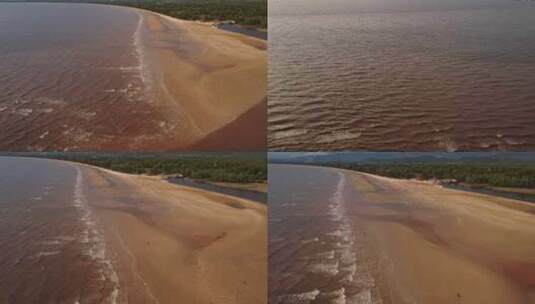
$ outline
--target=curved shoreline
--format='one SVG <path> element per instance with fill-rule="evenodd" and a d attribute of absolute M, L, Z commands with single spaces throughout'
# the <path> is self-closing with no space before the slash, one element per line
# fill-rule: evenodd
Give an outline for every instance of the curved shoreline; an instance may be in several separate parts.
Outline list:
<path fill-rule="evenodd" d="M 231 144 L 235 149 L 262 150 L 266 145 L 263 139 L 267 136 L 265 129 L 258 125 L 260 121 L 250 118 L 252 112 L 255 119 L 259 116 L 254 109 L 264 108 L 267 92 L 267 64 L 266 43 L 262 40 L 217 29 L 206 23 L 178 19 L 150 11 L 134 8 L 130 8 L 144 15 L 148 36 L 145 42 L 146 56 L 153 74 L 156 103 L 166 108 L 169 114 L 174 112 L 175 118 L 168 116 L 166 128 L 172 130 L 161 150 L 186 150 L 209 143 L 211 149 L 218 150 L 229 149 L 229 144 L 220 142 L 225 141 L 227 130 L 232 129 L 234 139 Z M 251 131 L 255 129 L 255 135 L 240 139 L 240 129 Z M 181 138 L 172 139 L 172 133 Z M 238 122 L 241 127 L 233 128 Z M 165 41 L 165 49 L 160 41 Z M 176 44 L 176 49 L 171 49 Z"/>
<path fill-rule="evenodd" d="M 275 188 L 273 197 L 279 197 L 276 191 L 304 191 L 308 185 L 327 178 L 328 174 L 342 174 L 347 180 L 343 214 L 351 225 L 352 232 L 362 237 L 357 248 L 362 253 L 361 262 L 369 266 L 384 303 L 530 303 L 535 299 L 534 276 L 535 263 L 533 256 L 535 249 L 532 240 L 535 235 L 535 220 L 533 204 L 494 196 L 450 189 L 423 182 L 391 178 L 341 169 L 317 166 L 273 165 L 269 171 L 278 176 L 292 176 Z M 320 215 L 313 213 L 328 204 L 325 199 L 314 207 L 314 197 L 304 199 L 293 201 L 287 198 L 283 203 L 301 211 L 300 217 L 312 216 L 309 221 L 317 221 L 316 225 L 329 224 L 318 220 Z M 336 193 L 336 183 L 327 184 L 322 189 L 308 189 L 318 197 L 318 192 Z M 275 240 L 280 248 L 291 245 L 280 240 Z M 301 230 L 297 230 L 300 237 L 309 237 Z M 306 170 L 311 178 L 303 180 Z M 276 200 L 273 207 L 276 212 L 277 204 Z M 320 261 L 327 264 L 328 258 Z M 295 234 L 288 239 L 296 239 Z"/>
<path fill-rule="evenodd" d="M 265 150 L 265 130 L 253 119 L 247 118 L 251 110 L 262 107 L 267 95 L 267 44 L 262 40 L 218 29 L 206 23 L 182 20 L 138 8 L 110 4 L 38 2 L 30 4 L 15 2 L 18 8 L 42 6 L 60 17 L 63 12 L 86 12 L 101 26 L 94 36 L 74 35 L 71 41 L 76 45 L 95 44 L 91 52 L 82 46 L 71 53 L 79 52 L 81 56 L 71 58 L 71 64 L 56 63 L 58 73 L 52 68 L 42 69 L 42 73 L 57 81 L 62 81 L 65 73 L 87 75 L 84 81 L 76 82 L 80 77 L 63 82 L 64 86 L 58 88 L 47 79 L 34 77 L 37 89 L 27 88 L 38 92 L 19 103 L 17 97 L 26 93 L 23 88 L 8 95 L 5 106 L 0 107 L 0 119 L 7 130 L 2 137 L 2 149 L 8 151 L 150 151 L 179 151 L 190 150 L 198 143 L 211 142 L 210 149 L 222 151 L 228 148 L 228 144 L 218 144 L 221 140 L 214 135 L 219 130 L 227 130 L 229 126 L 241 121 L 241 128 L 234 128 L 235 135 L 230 144 L 237 150 Z M 64 24 L 82 33 L 87 31 L 78 21 L 67 18 Z M 43 40 L 43 51 L 28 52 L 28 62 L 46 52 L 50 42 Z M 116 34 L 122 34 L 115 51 L 113 41 L 100 44 L 103 37 L 109 41 Z M 43 29 L 55 22 L 47 17 L 42 20 Z M 14 74 L 13 81 L 27 81 L 25 77 Z M 242 130 L 246 130 L 252 135 L 241 139 Z"/>
<path fill-rule="evenodd" d="M 3 211 L 17 212 L 19 204 L 28 209 L 18 217 L 3 223 L 2 227 L 9 227 L 10 222 L 19 223 L 10 227 L 16 230 L 26 230 L 25 236 L 13 234 L 13 241 L 2 239 L 7 254 L 20 244 L 28 248 L 21 252 L 23 257 L 35 254 L 34 244 L 42 254 L 38 262 L 41 267 L 29 266 L 15 273 L 10 285 L 0 284 L 3 295 L 13 295 L 15 300 L 34 299 L 39 302 L 47 302 L 47 296 L 55 295 L 54 302 L 145 303 L 176 303 L 176 298 L 189 303 L 265 303 L 266 285 L 266 270 L 267 207 L 259 203 L 222 194 L 169 183 L 160 178 L 125 174 L 83 164 L 57 160 L 13 157 L 0 157 L 0 165 L 7 168 L 14 166 L 31 175 L 33 180 L 20 190 L 9 182 L 25 177 L 23 173 L 7 170 L 2 175 L 0 187 L 14 188 L 7 194 L 14 204 L 0 205 Z M 69 279 L 68 271 L 82 273 L 64 282 L 62 288 L 54 288 L 54 284 L 42 285 L 34 284 L 35 277 L 52 274 Z M 78 245 L 77 251 L 88 252 L 89 258 L 79 254 L 70 255 L 71 259 L 63 258 L 74 246 L 56 241 L 58 233 Z M 59 229 L 57 220 L 63 225 L 77 224 L 77 229 Z M 38 242 L 27 243 L 28 238 L 47 241 L 46 248 Z M 95 272 L 99 274 L 91 277 L 96 282 L 78 279 Z M 34 229 L 27 229 L 25 222 L 36 223 Z M 21 258 L 17 256 L 1 255 L 8 260 Z M 37 197 L 29 201 L 26 197 Z M 49 251 L 57 247 L 57 251 Z"/>

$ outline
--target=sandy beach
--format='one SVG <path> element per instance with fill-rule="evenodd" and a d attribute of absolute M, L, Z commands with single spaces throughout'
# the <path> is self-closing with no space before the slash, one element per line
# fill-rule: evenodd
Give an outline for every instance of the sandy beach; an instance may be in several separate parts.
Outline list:
<path fill-rule="evenodd" d="M 535 303 L 535 204 L 494 196 L 450 189 L 424 182 L 388 178 L 351 171 L 321 167 L 281 165 L 270 165 L 269 297 L 272 304 L 311 303 L 495 303 Z"/>
<path fill-rule="evenodd" d="M 468 192 L 453 190 L 415 181 L 399 180 L 345 171 L 360 197 L 346 206 L 355 229 L 364 229 L 376 262 L 375 275 L 379 278 L 381 295 L 386 303 L 535 303 L 535 291 L 535 205 L 519 201 Z"/>
<path fill-rule="evenodd" d="M 63 242 L 48 242 L 55 246 L 53 251 L 47 250 L 39 262 L 42 266 L 34 268 L 32 276 L 19 267 L 14 272 L 19 281 L 5 285 L 0 281 L 0 293 L 12 300 L 24 300 L 28 303 L 46 303 L 41 296 L 48 295 L 58 303 L 76 302 L 85 303 L 205 303 L 267 303 L 266 268 L 267 206 L 242 199 L 169 183 L 158 177 L 133 176 L 78 164 L 58 161 L 14 158 L 1 158 L 1 166 L 17 166 L 29 172 L 34 168 L 47 167 L 49 172 L 66 179 L 57 181 L 54 186 L 47 185 L 52 178 L 45 175 L 39 183 L 29 182 L 30 192 L 46 188 L 48 192 L 39 196 L 41 205 L 48 201 L 59 205 L 57 210 L 80 210 L 81 217 L 71 212 L 72 219 L 62 218 L 63 223 L 69 222 L 79 228 L 61 232 Z M 32 284 L 43 268 L 43 275 L 54 273 L 61 277 L 69 269 L 81 271 L 79 263 L 102 274 L 84 279 L 63 283 L 67 290 L 57 295 L 51 287 Z M 33 229 L 25 229 L 27 238 L 40 230 L 44 234 L 50 223 L 45 217 L 44 224 Z M 80 253 L 72 254 L 72 259 L 65 259 L 66 248 Z M 55 259 L 63 263 L 64 267 L 55 267 L 48 259 Z M 0 238 L 5 248 L 10 248 L 6 242 L 8 233 Z M 20 192 L 13 191 L 13 200 L 20 200 Z M 83 238 L 84 231 L 88 242 L 77 244 Z M 105 282 L 104 288 L 93 282 Z M 9 181 L 2 179 L 2 188 Z M 65 234 L 75 233 L 67 239 Z"/>
<path fill-rule="evenodd" d="M 167 144 L 162 143 L 162 149 L 190 148 L 203 149 L 261 149 L 265 147 L 266 121 L 267 70 L 266 41 L 217 29 L 206 23 L 180 20 L 147 11 L 138 10 L 143 17 L 143 23 L 145 27 L 143 51 L 147 59 L 153 93 L 158 108 L 166 114 L 165 129 L 169 135 Z"/>
<path fill-rule="evenodd" d="M 17 3 L 5 5 L 4 19 L 14 20 L 4 35 L 6 47 L 0 51 L 3 60 L 0 66 L 5 72 L 0 77 L 0 128 L 5 131 L 0 134 L 0 149 L 6 151 L 103 151 L 266 150 L 267 101 L 267 41 L 219 29 L 209 23 L 180 20 L 148 11 L 123 6 L 86 4 Z"/>

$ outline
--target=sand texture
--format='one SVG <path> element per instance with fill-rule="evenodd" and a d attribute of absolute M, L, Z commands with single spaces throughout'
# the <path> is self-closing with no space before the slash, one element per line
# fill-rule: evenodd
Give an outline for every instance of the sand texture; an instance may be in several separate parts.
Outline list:
<path fill-rule="evenodd" d="M 266 206 L 240 199 L 166 183 L 156 178 L 131 176 L 89 169 L 88 180 L 100 191 L 91 191 L 95 198 L 93 206 L 102 220 L 103 228 L 117 252 L 122 293 L 127 294 L 129 303 L 185 303 L 264 303 L 266 299 Z"/>
<path fill-rule="evenodd" d="M 167 146 L 162 143 L 164 149 L 195 147 L 197 149 L 263 149 L 265 145 L 266 129 L 265 116 L 266 108 L 267 72 L 266 42 L 242 35 L 219 30 L 205 23 L 180 20 L 141 10 L 146 28 L 144 50 L 150 72 L 149 76 L 156 105 L 166 115 L 165 128 L 169 136 Z"/>
<path fill-rule="evenodd" d="M 11 275 L 0 278 L 0 303 L 185 303 L 198 304 L 221 303 L 267 303 L 267 206 L 239 198 L 173 184 L 156 177 L 128 175 L 79 164 L 61 161 L 25 158 L 0 158 L 0 187 L 2 193 L 0 201 L 0 270 Z"/>
<path fill-rule="evenodd" d="M 0 151 L 133 151 L 266 150 L 267 100 L 267 41 L 218 29 L 210 24 L 176 19 L 144 10 L 118 6 L 87 4 L 28 4 L 28 13 L 35 14 L 36 18 L 14 15 L 22 22 L 8 32 L 12 40 L 6 42 L 6 50 L 28 44 L 22 51 L 9 51 L 0 67 L 5 69 L 0 87 Z M 81 16 L 79 20 L 71 16 Z"/>
<path fill-rule="evenodd" d="M 378 280 L 382 298 L 385 303 L 535 303 L 535 205 L 499 197 L 447 189 L 438 186 L 415 181 L 399 180 L 345 171 L 355 189 L 355 194 L 347 203 L 347 211 L 355 230 L 364 231 L 371 252 L 369 264 L 375 266 L 374 273 Z"/>

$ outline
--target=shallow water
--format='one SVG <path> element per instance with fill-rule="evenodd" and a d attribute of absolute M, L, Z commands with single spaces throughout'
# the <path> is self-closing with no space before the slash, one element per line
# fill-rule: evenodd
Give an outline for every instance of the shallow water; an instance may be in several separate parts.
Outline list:
<path fill-rule="evenodd" d="M 140 140 L 160 131 L 158 117 L 146 103 L 150 101 L 148 72 L 144 63 L 142 39 L 144 27 L 142 15 L 131 9 L 102 5 L 80 4 L 18 3 L 0 3 L 0 94 L 0 150 L 71 150 L 104 147 L 110 148 L 136 144 L 136 139 Z"/>
<path fill-rule="evenodd" d="M 268 33 L 266 31 L 262 31 L 254 29 L 251 29 L 240 26 L 224 24 L 219 24 L 221 25 L 217 25 L 217 28 L 228 31 L 233 32 L 239 33 L 264 40 L 267 40 Z"/>
<path fill-rule="evenodd" d="M 269 170 L 269 232 L 269 304 L 296 303 L 382 303 L 374 279 L 371 275 L 364 259 L 360 258 L 361 237 L 356 233 L 346 215 L 346 205 L 353 192 L 346 175 L 331 170 L 299 166 L 270 165 Z"/>
<path fill-rule="evenodd" d="M 535 66 L 535 4 L 531 2 L 503 1 L 364 1 L 289 1 L 274 1 L 270 6 L 269 75 L 269 147 L 273 150 L 318 150 L 341 149 L 407 150 L 518 150 L 535 148 Z"/>
<path fill-rule="evenodd" d="M 219 193 L 240 198 L 253 201 L 258 202 L 265 204 L 267 203 L 267 194 L 263 192 L 259 191 L 251 190 L 219 185 L 201 180 L 196 180 L 188 178 L 183 178 L 169 177 L 167 180 L 172 183 L 186 186 L 206 190 L 212 192 Z"/>
<path fill-rule="evenodd" d="M 107 249 L 92 212 L 85 197 L 85 184 L 81 172 L 68 164 L 51 161 L 0 157 L 0 248 L 0 272 L 5 275 L 0 277 L 0 302 L 5 303 L 115 303 L 120 301 L 118 277 L 111 262 L 111 251 Z"/>

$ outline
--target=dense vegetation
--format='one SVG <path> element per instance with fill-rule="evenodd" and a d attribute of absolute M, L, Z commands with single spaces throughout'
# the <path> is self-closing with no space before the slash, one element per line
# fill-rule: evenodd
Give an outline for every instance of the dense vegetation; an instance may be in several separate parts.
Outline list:
<path fill-rule="evenodd" d="M 152 11 L 173 17 L 188 20 L 213 21 L 219 21 L 232 20 L 241 25 L 266 29 L 267 27 L 267 0 L 0 0 L 0 2 L 23 2 L 27 1 L 34 2 L 76 2 L 106 4 L 128 6 Z"/>
<path fill-rule="evenodd" d="M 265 153 L 194 153 L 172 154 L 135 154 L 125 153 L 119 154 L 85 153 L 59 153 L 37 154 L 26 153 L 19 156 L 44 157 L 78 162 L 105 168 L 120 172 L 134 174 L 161 175 L 181 175 L 189 178 L 220 182 L 232 182 L 239 183 L 262 182 L 267 179 L 267 169 Z"/>
<path fill-rule="evenodd" d="M 173 17 L 188 20 L 217 21 L 234 20 L 237 24 L 261 28 L 267 28 L 267 0 L 248 1 L 228 0 L 210 0 L 202 1 L 188 0 L 183 2 L 167 1 L 140 1 L 122 0 L 116 1 L 96 0 L 96 2 L 109 4 L 129 6 L 152 11 Z"/>
<path fill-rule="evenodd" d="M 510 187 L 535 188 L 535 165 L 531 164 L 505 163 L 494 163 L 490 162 L 472 163 L 467 162 L 453 163 L 413 163 L 383 162 L 381 163 L 368 163 L 364 164 L 354 163 L 330 163 L 329 166 L 331 166 L 375 174 L 389 177 L 410 179 L 411 178 L 428 180 L 431 179 L 454 179 L 462 183 L 486 185 L 496 187 Z"/>

